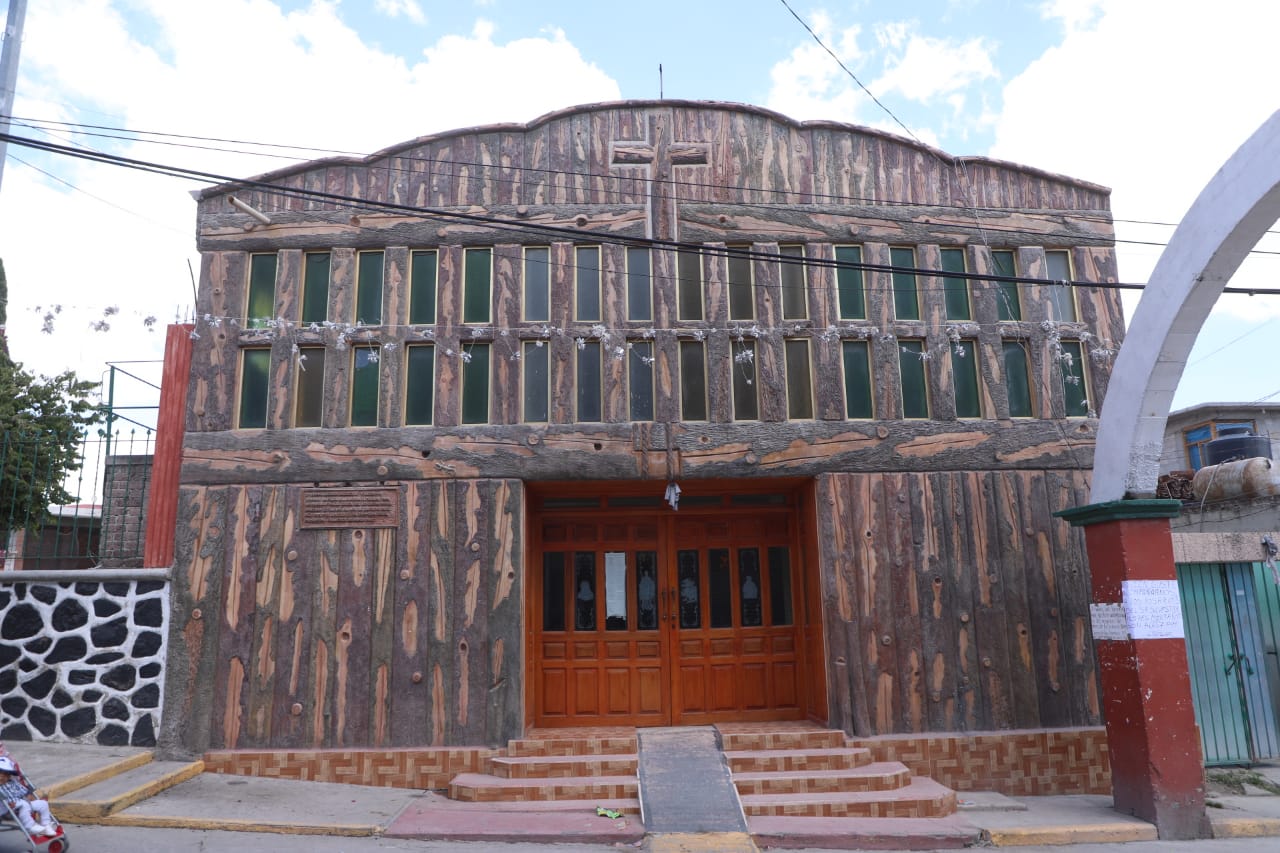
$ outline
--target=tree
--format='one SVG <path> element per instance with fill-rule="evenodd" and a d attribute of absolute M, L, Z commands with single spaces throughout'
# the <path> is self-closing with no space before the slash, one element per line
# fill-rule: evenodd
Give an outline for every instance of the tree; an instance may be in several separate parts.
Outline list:
<path fill-rule="evenodd" d="M 71 370 L 53 377 L 35 376 L 10 359 L 7 348 L 0 348 L 0 530 L 40 526 L 50 505 L 69 503 L 76 499 L 62 486 L 67 475 L 80 463 L 82 441 L 89 426 L 97 419 L 98 409 L 91 397 L 97 387 L 94 383 L 79 380 Z M 0 262 L 0 326 L 2 330 L 7 306 L 7 291 L 2 262 Z"/>
<path fill-rule="evenodd" d="M 80 380 L 70 371 L 51 377 L 37 377 L 0 353 L 0 454 L 4 455 L 0 469 L 0 528 L 39 527 L 50 505 L 69 503 L 77 499 L 62 486 L 66 476 L 80 464 L 82 443 L 87 429 L 97 418 L 98 408 L 90 398 L 96 389 L 95 383 Z"/>

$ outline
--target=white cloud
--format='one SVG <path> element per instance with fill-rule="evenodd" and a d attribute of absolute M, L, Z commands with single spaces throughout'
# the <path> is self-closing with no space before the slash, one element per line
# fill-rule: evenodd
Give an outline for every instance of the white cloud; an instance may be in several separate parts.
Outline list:
<path fill-rule="evenodd" d="M 1050 11 L 1063 17 L 1067 27 L 1062 43 L 1049 50 L 1006 86 L 992 154 L 1113 187 L 1112 207 L 1117 219 L 1178 221 L 1215 171 L 1276 107 L 1270 93 L 1275 71 L 1274 34 L 1280 27 L 1280 5 L 1226 1 L 1206 13 L 1202 4 L 1147 0 L 1079 9 L 1058 2 Z M 1144 282 L 1159 255 L 1159 247 L 1118 245 L 1121 279 Z M 1248 261 L 1233 284 L 1256 281 L 1257 286 L 1273 287 L 1280 278 L 1280 257 L 1269 256 Z M 1116 230 L 1121 239 L 1166 241 L 1173 231 L 1119 222 Z M 1224 297 L 1219 310 L 1256 313 L 1277 310 L 1280 301 L 1248 300 Z"/>
<path fill-rule="evenodd" d="M 414 23 L 421 25 L 426 24 L 426 17 L 419 4 L 416 0 L 376 0 L 375 9 L 393 19 L 403 16 Z"/>
<path fill-rule="evenodd" d="M 935 38 L 899 30 L 887 43 L 894 49 L 884 72 L 870 87 L 881 99 L 896 92 L 908 99 L 928 104 L 939 96 L 951 95 L 979 81 L 998 76 L 991 59 L 991 49 L 981 37 L 960 42 L 949 39 Z"/>
<path fill-rule="evenodd" d="M 164 0 L 51 0 L 28 6 L 16 115 L 364 153 L 430 133 L 477 124 L 528 120 L 571 104 L 618 99 L 618 84 L 589 62 L 562 35 L 495 42 L 491 25 L 480 23 L 470 35 L 442 37 L 413 62 L 374 47 L 340 19 L 336 3 L 320 1 L 288 14 L 267 0 L 222 0 L 218 4 L 174 3 Z M 164 324 L 192 303 L 188 263 L 199 264 L 193 241 L 194 205 L 187 191 L 197 185 L 108 166 L 48 157 L 11 145 L 9 153 L 77 185 L 79 193 L 10 160 L 0 201 L 0 257 L 4 258 L 10 291 L 8 335 L 14 357 L 45 373 L 74 367 L 84 376 L 96 376 L 107 359 L 158 358 L 163 334 L 143 332 L 142 318 L 155 313 Z M 82 136 L 76 141 L 130 156 L 239 176 L 260 174 L 291 162 L 243 153 L 135 144 Z M 64 307 L 52 336 L 40 333 L 40 311 L 53 303 Z M 120 307 L 108 333 L 87 331 L 110 305 Z"/>
<path fill-rule="evenodd" d="M 832 119 L 854 123 L 866 97 L 826 50 L 815 41 L 807 38 L 784 59 L 773 66 L 770 72 L 772 84 L 764 105 L 794 119 Z M 835 32 L 829 14 L 815 13 L 810 24 L 816 34 L 848 68 L 859 74 L 859 63 L 865 57 L 858 44 L 860 27 L 854 26 Z"/>

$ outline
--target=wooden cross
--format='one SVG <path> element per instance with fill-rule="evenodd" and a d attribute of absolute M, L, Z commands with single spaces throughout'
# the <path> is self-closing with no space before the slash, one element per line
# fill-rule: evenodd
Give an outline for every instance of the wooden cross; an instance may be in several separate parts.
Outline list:
<path fill-rule="evenodd" d="M 677 166 L 707 165 L 710 145 L 704 142 L 679 142 L 670 140 L 667 116 L 654 116 L 649 119 L 649 140 L 629 141 L 615 141 L 612 145 L 612 164 L 619 166 L 642 166 L 646 168 L 649 200 L 647 236 L 651 238 L 673 240 L 678 239 L 677 197 L 682 194 L 673 183 L 672 175 Z"/>

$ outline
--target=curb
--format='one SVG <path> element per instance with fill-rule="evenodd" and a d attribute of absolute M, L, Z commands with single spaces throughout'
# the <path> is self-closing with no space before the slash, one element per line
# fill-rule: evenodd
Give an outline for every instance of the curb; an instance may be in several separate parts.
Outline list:
<path fill-rule="evenodd" d="M 757 847 L 749 834 L 738 832 L 717 832 L 713 833 L 660 833 L 646 835 L 643 848 L 648 853 L 758 853 Z"/>
<path fill-rule="evenodd" d="M 327 824 L 303 825 L 283 823 L 267 823 L 255 821 L 209 818 L 193 818 L 115 814 L 91 821 L 94 825 L 201 830 L 211 830 L 309 836 L 321 835 L 347 837 L 367 837 L 379 835 L 385 828 L 379 825 L 339 824 Z"/>
<path fill-rule="evenodd" d="M 982 841 L 994 847 L 1041 846 L 1051 846 L 1090 843 L 1107 843 L 1149 841 L 1158 840 L 1156 826 L 1144 823 L 1119 822 L 1103 824 L 1062 826 L 1017 827 L 998 829 L 983 829 Z"/>
<path fill-rule="evenodd" d="M 1280 819 L 1274 818 L 1223 818 L 1215 819 L 1210 817 L 1212 839 L 1265 837 L 1280 836 Z"/>

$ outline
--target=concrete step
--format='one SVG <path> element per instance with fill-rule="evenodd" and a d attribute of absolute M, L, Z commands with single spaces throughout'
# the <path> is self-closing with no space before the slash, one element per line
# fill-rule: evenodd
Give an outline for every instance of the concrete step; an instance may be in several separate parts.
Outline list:
<path fill-rule="evenodd" d="M 820 793 L 893 790 L 907 786 L 911 780 L 911 773 L 907 767 L 898 762 L 882 762 L 869 764 L 851 769 L 733 774 L 733 781 L 740 795 L 773 794 L 811 794 Z"/>
<path fill-rule="evenodd" d="M 784 749 L 789 750 L 816 750 L 845 748 L 847 745 L 844 733 L 837 730 L 809 729 L 781 729 L 774 731 L 757 731 L 751 730 L 739 731 L 720 729 L 722 748 L 726 751 L 750 751 Z"/>
<path fill-rule="evenodd" d="M 610 799 L 605 798 L 585 799 L 463 802 L 440 797 L 440 802 L 433 808 L 481 815 L 496 812 L 546 813 L 565 812 L 594 813 L 598 806 L 629 815 L 639 816 L 641 809 L 640 799 L 634 798 L 624 798 Z"/>
<path fill-rule="evenodd" d="M 91 823 L 128 807 L 199 775 L 203 770 L 203 762 L 151 761 L 54 799 L 50 804 L 54 814 L 61 820 L 76 823 Z"/>
<path fill-rule="evenodd" d="M 748 825 L 753 839 L 761 849 L 769 848 L 856 850 L 925 850 L 958 849 L 979 845 L 982 831 L 964 818 L 955 815 L 937 818 L 782 817 L 770 816 L 748 817 Z"/>
<path fill-rule="evenodd" d="M 725 750 L 724 754 L 732 773 L 800 772 L 823 770 L 852 769 L 872 763 L 869 749 L 841 747 L 816 749 Z"/>
<path fill-rule="evenodd" d="M 622 755 L 593 755 L 589 756 L 575 755 L 556 756 L 494 757 L 489 762 L 491 774 L 502 778 L 551 778 L 601 776 L 633 776 L 637 774 L 638 756 L 634 754 Z"/>
<path fill-rule="evenodd" d="M 448 794 L 450 799 L 467 802 L 573 800 L 620 799 L 639 798 L 638 779 L 634 776 L 567 777 L 551 779 L 508 779 L 486 774 L 463 773 L 454 778 L 449 785 Z"/>
<path fill-rule="evenodd" d="M 528 738 L 513 740 L 508 743 L 507 754 L 512 757 L 587 755 L 635 755 L 638 751 L 638 738 L 633 734 L 628 735 L 574 736 Z"/>
<path fill-rule="evenodd" d="M 743 795 L 741 801 L 746 816 L 901 818 L 932 818 L 948 816 L 956 812 L 956 793 L 928 778 L 915 778 L 905 787 L 884 791 Z"/>

